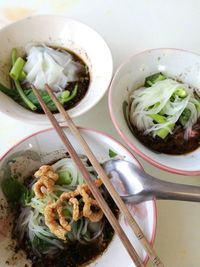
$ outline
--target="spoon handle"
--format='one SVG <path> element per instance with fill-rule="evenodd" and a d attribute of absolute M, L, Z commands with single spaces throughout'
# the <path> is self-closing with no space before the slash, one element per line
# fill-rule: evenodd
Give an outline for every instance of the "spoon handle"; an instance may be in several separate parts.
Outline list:
<path fill-rule="evenodd" d="M 159 180 L 159 182 L 153 181 L 152 190 L 153 195 L 158 199 L 162 199 L 175 200 L 187 201 L 200 202 L 200 187 L 196 186 L 186 185 L 179 184 L 168 182 L 163 181 Z"/>

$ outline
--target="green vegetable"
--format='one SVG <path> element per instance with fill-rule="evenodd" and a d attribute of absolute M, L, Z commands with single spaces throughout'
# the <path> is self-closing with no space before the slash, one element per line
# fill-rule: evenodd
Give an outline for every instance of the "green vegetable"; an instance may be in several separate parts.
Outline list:
<path fill-rule="evenodd" d="M 58 174 L 59 177 L 57 181 L 56 180 L 56 184 L 61 185 L 67 185 L 71 183 L 72 182 L 72 178 L 71 173 L 70 173 L 67 171 L 66 171 L 62 170 L 64 171 L 59 171 Z"/>
<path fill-rule="evenodd" d="M 22 81 L 26 78 L 26 74 L 22 69 L 22 71 L 19 77 L 19 80 Z"/>
<path fill-rule="evenodd" d="M 166 117 L 158 114 L 149 114 L 148 116 L 152 118 L 156 123 L 165 123 L 166 121 Z"/>
<path fill-rule="evenodd" d="M 15 48 L 14 47 L 11 51 L 11 57 L 12 65 L 13 67 L 17 59 L 17 49 Z"/>
<path fill-rule="evenodd" d="M 149 87 L 156 83 L 156 82 L 161 81 L 166 79 L 167 77 L 161 73 L 157 73 L 155 74 L 154 74 L 150 76 L 146 77 L 144 85 L 145 87 Z"/>
<path fill-rule="evenodd" d="M 197 112 L 200 112 L 200 101 L 196 99 L 192 99 L 192 101 L 191 102 L 195 105 Z"/>
<path fill-rule="evenodd" d="M 169 125 L 167 126 L 169 127 L 164 127 L 157 131 L 156 134 L 158 136 L 163 139 L 165 139 L 170 132 L 170 128 L 172 130 L 174 128 L 175 124 L 174 123 Z"/>
<path fill-rule="evenodd" d="M 11 69 L 10 71 L 10 75 L 13 80 L 15 81 L 19 80 L 19 78 L 22 72 L 23 68 L 25 64 L 25 62 L 23 58 L 19 57 L 18 57 Z"/>
<path fill-rule="evenodd" d="M 112 158 L 116 157 L 118 154 L 110 149 L 109 150 L 109 157 Z"/>
<path fill-rule="evenodd" d="M 68 90 L 62 92 L 61 96 L 58 98 L 59 102 L 63 105 L 74 98 L 76 96 L 78 88 L 78 85 L 77 84 L 71 94 L 70 96 Z M 50 111 L 55 112 L 57 111 L 57 107 L 56 106 L 47 92 L 45 91 L 40 90 L 39 92 L 43 100 L 49 109 Z M 24 93 L 29 100 L 39 109 L 41 109 L 40 103 L 39 103 L 37 98 L 34 93 L 32 89 L 31 88 L 29 89 L 24 90 Z M 63 93 L 64 95 L 65 98 L 63 98 Z M 66 97 L 68 94 L 69 96 L 70 97 Z"/>
<path fill-rule="evenodd" d="M 67 100 L 70 94 L 71 93 L 67 90 L 66 90 L 61 93 L 61 97 L 64 101 Z"/>
<path fill-rule="evenodd" d="M 13 67 L 17 59 L 17 49 L 15 48 L 13 48 L 11 52 L 11 57 L 12 65 Z M 25 79 L 26 77 L 26 73 L 22 70 L 20 75 L 19 76 L 19 80 L 21 81 Z"/>
<path fill-rule="evenodd" d="M 57 108 L 51 98 L 46 91 L 44 91 L 40 90 L 39 92 L 43 100 L 47 106 L 50 110 L 50 111 L 54 112 L 57 111 Z M 24 93 L 27 99 L 32 102 L 35 107 L 36 105 L 36 108 L 41 110 L 41 107 L 39 102 L 32 89 L 31 88 L 29 89 L 24 90 Z"/>
<path fill-rule="evenodd" d="M 64 99 L 63 99 L 61 94 L 61 98 L 59 98 L 60 103 L 63 105 L 74 98 L 77 94 L 78 88 L 78 84 L 76 84 L 71 94 L 68 98 Z"/>
<path fill-rule="evenodd" d="M 156 108 L 160 105 L 160 102 L 158 102 L 153 105 L 148 107 L 148 111 L 149 110 Z"/>
<path fill-rule="evenodd" d="M 178 87 L 174 94 L 181 98 L 185 98 L 187 96 L 187 92 L 186 91 L 183 87 L 179 87 L 179 89 Z"/>
<path fill-rule="evenodd" d="M 180 117 L 179 118 L 180 123 L 184 126 L 189 120 L 191 116 L 192 113 L 190 109 L 186 108 L 185 108 L 182 113 Z"/>
<path fill-rule="evenodd" d="M 14 79 L 14 83 L 17 90 L 22 100 L 30 109 L 34 111 L 34 110 L 38 109 L 37 108 L 30 100 L 25 94 L 25 93 L 22 88 L 19 81 L 15 81 Z"/>
<path fill-rule="evenodd" d="M 22 184 L 14 178 L 11 177 L 11 178 L 4 179 L 1 184 L 2 190 L 8 202 L 15 202 L 20 201 L 20 197 L 21 198 L 23 193 L 24 193 L 25 188 L 23 184 Z"/>
<path fill-rule="evenodd" d="M 17 92 L 15 91 L 17 90 L 10 89 L 6 87 L 0 83 L 0 91 L 2 92 L 14 100 L 18 102 L 20 99 L 20 98 Z"/>
<path fill-rule="evenodd" d="M 14 47 L 11 52 L 12 67 L 10 73 L 10 75 L 14 82 L 16 89 L 18 93 L 21 98 L 21 99 L 27 107 L 34 111 L 38 108 L 28 99 L 24 93 L 24 92 L 20 84 L 19 80 L 18 80 L 22 72 L 23 67 L 25 63 L 25 62 L 21 57 L 17 58 L 17 51 Z"/>

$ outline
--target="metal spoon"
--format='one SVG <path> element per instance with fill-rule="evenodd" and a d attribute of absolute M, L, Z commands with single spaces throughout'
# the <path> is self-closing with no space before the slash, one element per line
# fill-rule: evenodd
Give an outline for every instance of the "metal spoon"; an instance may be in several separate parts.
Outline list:
<path fill-rule="evenodd" d="M 200 202 L 200 187 L 196 186 L 178 184 L 164 181 L 157 179 L 146 173 L 134 164 L 124 160 L 117 159 L 115 160 L 110 160 L 104 163 L 103 167 L 106 172 L 110 177 L 113 184 L 118 192 L 125 202 L 139 203 L 145 201 L 155 199 L 161 199 L 176 200 Z"/>

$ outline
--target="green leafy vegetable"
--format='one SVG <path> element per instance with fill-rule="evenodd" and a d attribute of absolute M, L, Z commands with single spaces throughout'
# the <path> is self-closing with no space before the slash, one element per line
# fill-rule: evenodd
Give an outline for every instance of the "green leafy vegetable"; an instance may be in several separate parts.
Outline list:
<path fill-rule="evenodd" d="M 22 184 L 14 178 L 11 177 L 11 178 L 4 179 L 1 184 L 2 190 L 8 202 L 15 202 L 20 201 L 20 199 L 25 190 L 25 188 L 23 184 Z"/>
<path fill-rule="evenodd" d="M 161 81 L 166 79 L 167 77 L 161 73 L 157 73 L 155 74 L 154 74 L 150 76 L 146 77 L 144 85 L 145 87 L 149 87 L 156 83 L 156 82 Z"/>
<path fill-rule="evenodd" d="M 185 108 L 182 113 L 179 119 L 180 122 L 183 126 L 188 122 L 190 118 L 192 113 L 190 109 L 186 108 Z"/>
<path fill-rule="evenodd" d="M 112 158 L 116 157 L 118 154 L 112 150 L 110 148 L 109 151 L 109 157 Z"/>
<path fill-rule="evenodd" d="M 0 83 L 0 91 L 2 92 L 14 100 L 18 102 L 20 99 L 20 98 L 16 90 L 10 89 L 6 87 Z"/>
<path fill-rule="evenodd" d="M 15 85 L 16 88 L 22 100 L 30 109 L 34 111 L 35 110 L 38 108 L 31 102 L 33 101 L 30 101 L 29 97 L 28 99 L 24 92 L 21 86 L 19 81 L 14 81 Z"/>
<path fill-rule="evenodd" d="M 57 108 L 51 98 L 46 91 L 44 91 L 40 90 L 39 92 L 43 100 L 49 109 L 53 112 L 57 111 Z M 36 106 L 36 108 L 41 110 L 41 107 L 39 102 L 32 89 L 31 88 L 29 89 L 24 90 L 24 93 L 27 98 L 30 101 Z"/>
<path fill-rule="evenodd" d="M 77 83 L 74 89 L 71 94 L 70 96 L 69 93 L 71 93 L 67 90 L 63 92 L 62 93 L 60 97 L 58 98 L 59 102 L 63 105 L 74 98 L 76 96 L 78 88 L 78 87 Z M 40 90 L 39 92 L 43 100 L 49 109 L 53 112 L 57 111 L 57 107 L 56 106 L 47 92 L 45 91 Z M 39 103 L 37 98 L 34 93 L 32 89 L 31 88 L 29 89 L 24 90 L 24 93 L 27 98 L 39 109 L 41 109 L 40 103 Z M 69 95 L 68 96 L 68 97 L 65 96 Z"/>

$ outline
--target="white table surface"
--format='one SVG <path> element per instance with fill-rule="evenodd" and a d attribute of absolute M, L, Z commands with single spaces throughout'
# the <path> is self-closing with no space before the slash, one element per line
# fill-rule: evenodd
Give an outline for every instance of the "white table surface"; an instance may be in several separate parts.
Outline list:
<path fill-rule="evenodd" d="M 166 47 L 182 48 L 200 53 L 200 0 L 194 0 L 186 1 L 182 0 L 109 0 L 104 1 L 100 0 L 71 0 L 49 1 L 45 0 L 25 1 L 0 1 L 0 26 L 28 15 L 41 14 L 60 14 L 77 19 L 91 26 L 103 36 L 110 47 L 113 55 L 114 65 L 114 71 L 124 59 L 130 55 L 149 48 Z M 155 243 L 155 248 L 166 267 L 200 267 L 200 203 L 187 203 L 172 201 L 157 201 L 158 222 L 157 223 L 157 233 Z M 44 128 L 40 126 L 25 124 L 0 114 L 0 156 L 14 144 L 23 138 L 31 134 Z M 107 94 L 91 111 L 75 120 L 78 125 L 97 129 L 106 132 L 122 142 L 114 128 L 110 119 L 107 104 Z M 186 177 L 170 174 L 159 170 L 139 159 L 146 171 L 155 177 L 169 181 L 200 185 L 200 176 L 192 177 Z M 147 267 L 153 266 L 149 261 Z M 98 125 L 96 123 L 98 117 Z"/>

